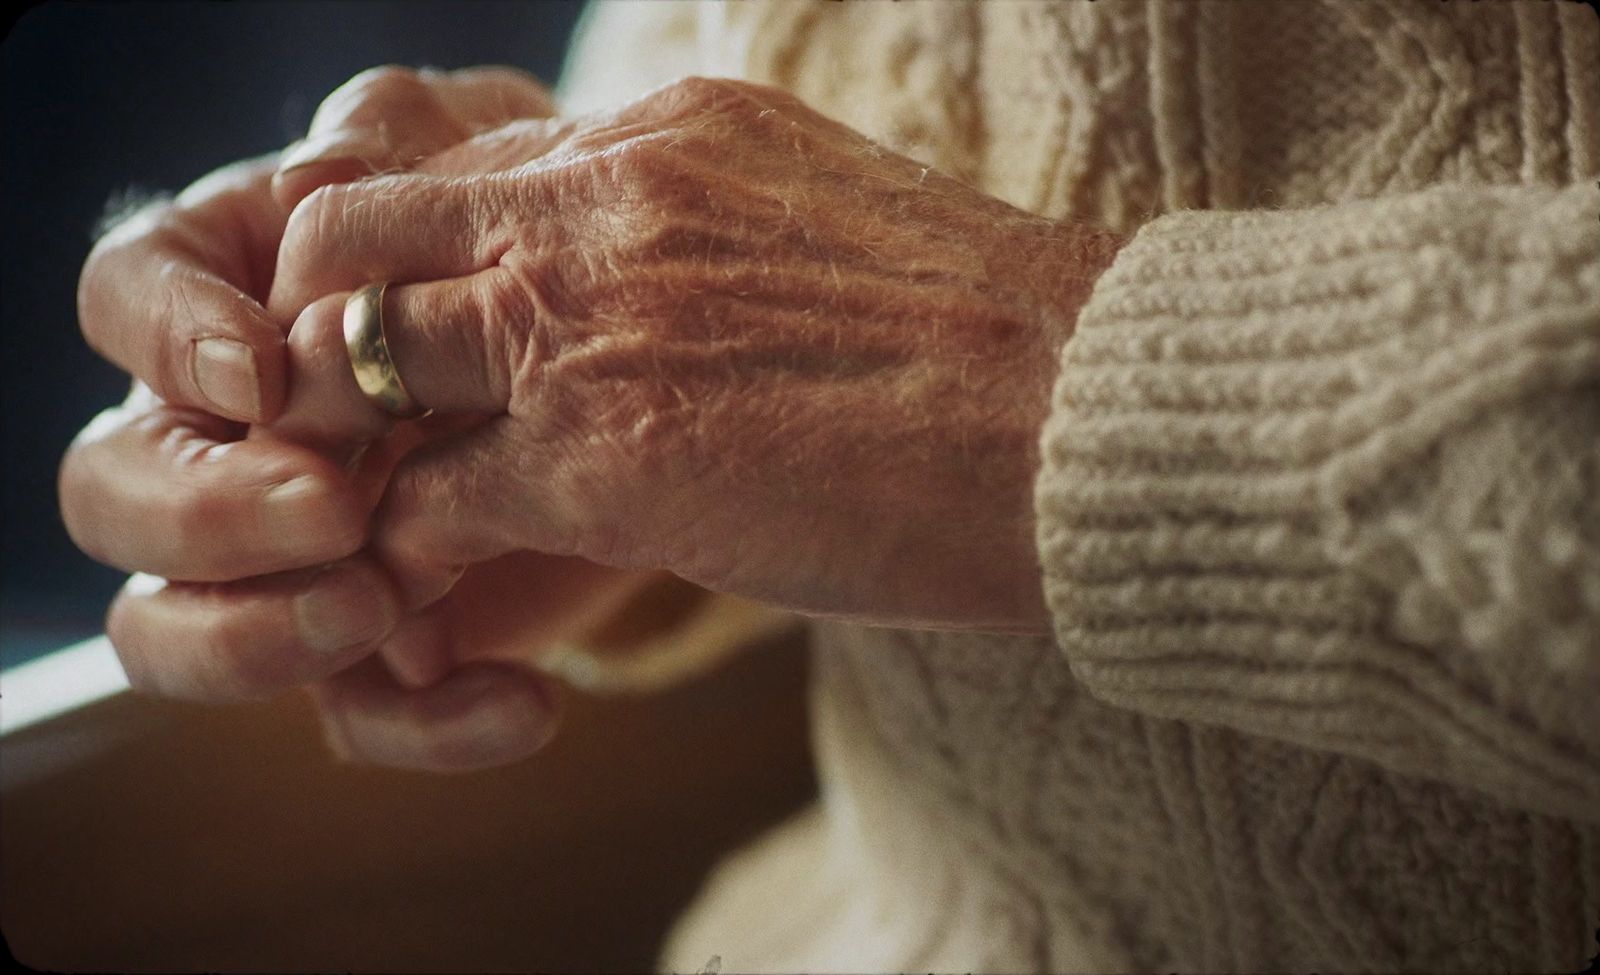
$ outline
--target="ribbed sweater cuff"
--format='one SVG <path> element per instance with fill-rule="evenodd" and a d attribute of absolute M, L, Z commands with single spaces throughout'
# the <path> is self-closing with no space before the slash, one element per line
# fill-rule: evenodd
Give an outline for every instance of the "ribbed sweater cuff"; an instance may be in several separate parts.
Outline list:
<path fill-rule="evenodd" d="M 1491 456 L 1482 477 L 1439 453 L 1461 430 L 1501 414 L 1564 451 L 1562 429 L 1546 437 L 1536 402 L 1567 395 L 1555 411 L 1589 408 L 1600 369 L 1600 192 L 1582 186 L 1567 191 L 1454 188 L 1302 211 L 1172 213 L 1145 225 L 1099 282 L 1063 355 L 1036 493 L 1041 561 L 1059 641 L 1080 681 L 1102 699 L 1160 716 L 1199 720 L 1374 759 L 1400 769 L 1506 792 L 1532 790 L 1536 805 L 1570 812 L 1600 795 L 1592 707 L 1563 688 L 1594 688 L 1599 592 L 1584 592 L 1584 575 L 1597 566 L 1594 540 L 1564 523 L 1547 526 L 1570 551 L 1531 559 L 1531 574 L 1508 583 L 1518 598 L 1472 595 L 1473 586 L 1505 593 L 1494 578 L 1451 579 L 1451 526 L 1441 525 L 1443 559 L 1425 531 L 1406 528 L 1448 506 L 1430 499 L 1490 484 L 1514 458 Z M 1564 616 L 1539 601 L 1551 587 L 1586 604 Z M 1503 574 L 1506 560 L 1491 551 L 1480 568 Z M 1582 458 L 1555 458 L 1555 469 L 1571 473 Z M 1488 548 L 1522 543 L 1489 531 Z"/>

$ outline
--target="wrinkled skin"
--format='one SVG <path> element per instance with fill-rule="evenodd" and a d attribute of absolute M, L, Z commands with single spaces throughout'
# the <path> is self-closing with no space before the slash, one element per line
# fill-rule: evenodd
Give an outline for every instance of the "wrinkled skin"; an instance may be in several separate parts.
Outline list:
<path fill-rule="evenodd" d="M 216 702 L 270 697 L 308 682 L 333 750 L 351 759 L 447 772 L 500 764 L 527 755 L 550 737 L 555 719 L 550 682 L 509 661 L 469 662 L 440 659 L 438 633 L 447 631 L 482 660 L 532 654 L 605 613 L 636 581 L 615 570 L 526 552 L 471 568 L 447 600 L 421 615 L 402 614 L 387 573 L 364 549 L 384 458 L 402 453 L 415 430 L 367 453 L 381 462 L 353 477 L 344 467 L 351 451 L 246 433 L 248 424 L 278 419 L 288 384 L 286 332 L 263 308 L 288 214 L 298 200 L 326 182 L 406 167 L 482 128 L 553 111 L 547 92 L 527 75 L 500 69 L 433 74 L 386 67 L 358 75 L 319 108 L 307 141 L 278 157 L 235 163 L 197 182 L 171 203 L 148 207 L 101 240 L 84 266 L 79 293 L 80 321 L 89 343 L 136 378 L 129 399 L 93 420 L 69 449 L 61 467 L 60 492 L 64 521 L 79 546 L 100 560 L 137 573 L 112 605 L 106 629 L 135 688 L 164 695 Z M 196 347 L 202 338 L 224 338 L 249 348 L 254 365 L 240 409 L 212 398 L 196 382 Z M 320 605 L 322 613 L 300 611 L 301 600 Z M 292 482 L 302 489 L 273 494 L 270 489 Z M 457 152 L 455 162 L 470 169 L 472 158 Z"/>
<path fill-rule="evenodd" d="M 342 557 L 333 571 L 230 582 L 175 599 L 170 585 L 125 595 L 112 613 L 112 639 L 145 686 L 200 697 L 226 696 L 195 677 L 230 656 L 205 647 L 230 626 L 274 647 L 219 670 L 263 693 L 341 671 L 318 692 L 337 748 L 388 764 L 467 768 L 524 752 L 535 730 L 478 726 L 487 745 L 439 745 L 437 713 L 414 705 L 508 646 L 538 647 L 540 621 L 589 617 L 654 570 L 804 612 L 885 624 L 1032 632 L 1047 627 L 1032 536 L 1031 482 L 1055 353 L 1118 242 L 1106 234 L 1025 214 L 874 144 L 776 90 L 734 82 L 687 78 L 603 118 L 514 120 L 422 161 L 414 172 L 321 186 L 317 160 L 275 180 L 280 203 L 308 189 L 283 225 L 265 318 L 294 322 L 284 359 L 258 370 L 290 375 L 283 411 L 236 418 L 271 422 L 271 432 L 207 429 L 233 453 L 302 451 L 304 467 L 349 459 L 354 445 L 381 438 L 352 474 L 322 470 L 334 516 L 301 499 L 303 524 L 332 517 L 334 552 L 273 522 L 272 543 L 312 565 Z M 412 394 L 443 415 L 398 431 L 358 394 L 344 358 L 339 322 L 347 293 L 371 280 L 392 280 L 384 312 L 392 352 Z M 328 593 L 352 575 L 367 596 L 337 601 L 341 646 L 318 654 L 281 594 Z M 517 626 L 473 607 L 473 590 L 542 594 Z M 162 546 L 134 539 L 140 560 L 103 548 L 107 560 L 149 572 Z M 188 655 L 163 648 L 157 605 L 165 597 L 168 632 L 187 634 Z M 232 581 L 241 563 L 230 548 L 206 567 Z M 373 732 L 360 716 L 388 708 L 392 721 Z M 63 507 L 72 518 L 71 456 L 63 476 Z M 400 683 L 371 662 L 381 647 Z M 105 532 L 75 531 L 91 553 Z M 276 469 L 250 483 L 280 483 L 292 474 Z M 193 622 L 209 606 L 210 630 Z"/>
<path fill-rule="evenodd" d="M 1034 631 L 1047 626 L 1032 543 L 1031 480 L 1055 351 L 1084 297 L 1085 267 L 1111 255 L 1109 239 L 1021 212 L 869 142 L 775 90 L 731 81 L 688 79 L 600 120 L 522 122 L 488 135 L 517 166 L 466 181 L 408 175 L 320 189 L 289 218 L 269 308 L 279 315 L 304 307 L 291 338 L 301 383 L 284 419 L 335 439 L 381 433 L 334 356 L 345 294 L 368 280 L 425 281 L 391 287 L 385 307 L 392 354 L 415 397 L 442 412 L 488 415 L 487 422 L 409 456 L 389 481 L 375 538 L 415 603 L 445 591 L 448 569 L 523 548 L 578 556 L 608 565 L 666 569 L 702 585 L 812 613 L 890 624 Z"/>

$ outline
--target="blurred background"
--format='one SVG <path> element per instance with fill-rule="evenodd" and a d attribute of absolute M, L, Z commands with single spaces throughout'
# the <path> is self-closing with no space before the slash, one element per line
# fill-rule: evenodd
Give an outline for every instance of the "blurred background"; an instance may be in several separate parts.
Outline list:
<path fill-rule="evenodd" d="M 58 461 L 74 434 L 99 410 L 123 398 L 128 381 L 86 348 L 77 330 L 74 304 L 77 275 L 108 201 L 131 190 L 175 191 L 222 164 L 275 149 L 302 135 L 318 102 L 332 89 L 364 68 L 387 63 L 452 68 L 495 62 L 523 67 L 553 85 L 581 3 L 547 1 L 530 3 L 275 2 L 271 3 L 50 3 L 23 12 L 3 40 L 3 138 L 4 253 L 0 263 L 0 328 L 5 344 L 0 356 L 0 422 L 3 426 L 3 557 L 0 563 L 0 665 L 8 667 L 100 630 L 103 614 L 123 575 L 91 562 L 73 547 L 59 519 L 54 487 Z"/>

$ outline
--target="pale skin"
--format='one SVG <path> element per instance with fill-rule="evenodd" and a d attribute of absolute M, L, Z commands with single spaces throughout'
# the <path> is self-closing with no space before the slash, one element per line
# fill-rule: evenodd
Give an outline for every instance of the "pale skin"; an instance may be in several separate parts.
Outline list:
<path fill-rule="evenodd" d="M 107 629 L 137 687 L 216 701 L 312 686 L 336 751 L 383 764 L 440 769 L 481 767 L 520 758 L 548 740 L 555 717 L 550 684 L 527 666 L 547 646 L 598 618 L 657 571 L 808 614 L 880 624 L 1033 633 L 1049 629 L 1034 551 L 1031 485 L 1056 353 L 1119 240 L 1091 228 L 1030 216 L 873 143 L 773 88 L 688 78 L 603 117 L 555 119 L 532 81 L 507 73 L 454 81 L 392 72 L 347 85 L 320 112 L 310 140 L 281 170 L 249 164 L 197 184 L 168 211 L 125 227 L 95 251 L 85 269 L 79 307 L 90 342 L 149 386 L 89 426 L 62 466 L 62 509 L 75 539 L 95 557 L 138 573 L 113 607 Z M 339 318 L 350 290 L 382 280 L 390 348 L 411 392 L 439 415 L 398 427 L 359 394 L 344 357 Z M 218 399 L 194 378 L 199 336 L 233 338 L 254 351 L 255 378 Z"/>

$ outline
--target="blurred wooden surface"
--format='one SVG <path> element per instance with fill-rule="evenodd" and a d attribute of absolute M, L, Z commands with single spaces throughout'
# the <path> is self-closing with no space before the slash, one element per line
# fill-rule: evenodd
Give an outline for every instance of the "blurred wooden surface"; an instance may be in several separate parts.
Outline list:
<path fill-rule="evenodd" d="M 324 750 L 309 706 L 299 695 L 268 705 L 210 709 L 122 696 L 5 738 L 0 761 L 18 768 L 28 754 L 83 754 L 51 772 L 8 777 L 0 801 L 0 921 L 13 955 L 32 968 L 60 971 L 172 971 L 530 972 L 648 970 L 663 934 L 718 857 L 814 797 L 803 703 L 804 650 L 796 636 L 751 649 L 695 683 L 649 698 L 593 698 L 569 693 L 564 729 L 547 751 L 516 767 L 452 778 L 337 765 Z"/>

